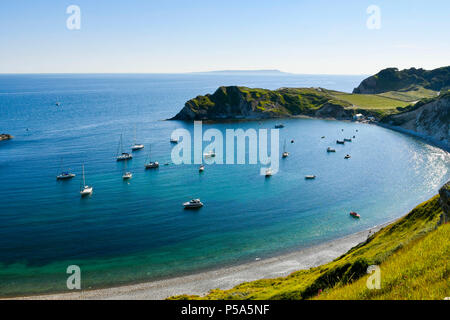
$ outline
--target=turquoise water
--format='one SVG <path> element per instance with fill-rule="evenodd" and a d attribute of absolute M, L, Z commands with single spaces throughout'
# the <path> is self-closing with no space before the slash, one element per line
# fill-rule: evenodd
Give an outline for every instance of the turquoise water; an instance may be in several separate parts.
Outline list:
<path fill-rule="evenodd" d="M 0 78 L 0 131 L 14 135 L 15 139 L 0 143 L 0 176 L 3 186 L 0 198 L 0 295 L 5 296 L 66 290 L 66 266 L 77 263 L 82 269 L 82 287 L 86 289 L 136 282 L 194 272 L 269 256 L 341 237 L 399 217 L 416 205 L 432 196 L 450 176 L 450 154 L 414 138 L 376 126 L 334 121 L 299 119 L 284 120 L 285 128 L 280 131 L 280 139 L 296 139 L 294 144 L 288 143 L 289 158 L 280 160 L 280 172 L 268 180 L 259 175 L 260 165 L 208 165 L 200 176 L 197 165 L 171 165 L 148 171 L 142 169 L 151 143 L 153 159 L 163 163 L 170 161 L 171 145 L 168 137 L 177 128 L 193 129 L 191 124 L 174 121 L 161 121 L 175 115 L 187 99 L 213 91 L 220 85 L 236 84 L 273 89 L 284 86 L 302 87 L 319 86 L 350 92 L 364 77 L 333 76 L 244 76 L 204 75 L 4 75 Z M 147 147 L 136 154 L 127 166 L 135 175 L 128 183 L 121 180 L 123 165 L 114 160 L 121 132 L 126 146 L 131 145 L 136 125 L 138 140 Z M 279 121 L 204 124 L 204 129 L 271 128 Z M 94 186 L 93 196 L 82 200 L 78 194 L 82 163 L 85 163 L 88 183 Z M 55 181 L 62 157 L 65 166 L 73 169 L 77 177 L 69 181 Z M 193 197 L 200 197 L 206 206 L 197 211 L 185 211 L 180 204 Z M 336 145 L 334 140 L 356 134 L 356 140 L 343 146 Z M 360 220 L 351 219 L 347 213 L 353 209 L 362 215 Z M 304 181 L 305 174 L 317 174 L 315 181 Z M 328 154 L 325 150 L 330 145 L 337 149 L 337 154 Z M 343 158 L 347 152 L 353 156 L 348 161 Z"/>

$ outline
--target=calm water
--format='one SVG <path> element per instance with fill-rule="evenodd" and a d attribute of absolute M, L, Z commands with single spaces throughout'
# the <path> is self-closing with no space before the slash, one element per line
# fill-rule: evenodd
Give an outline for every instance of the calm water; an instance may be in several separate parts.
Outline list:
<path fill-rule="evenodd" d="M 450 157 L 448 153 L 408 136 L 375 126 L 333 121 L 293 119 L 284 121 L 286 127 L 280 131 L 281 139 L 295 139 L 295 144 L 287 144 L 291 157 L 280 161 L 280 172 L 268 180 L 259 175 L 259 165 L 207 165 L 204 173 L 199 175 L 197 165 L 162 166 L 157 170 L 144 172 L 143 166 L 151 143 L 152 158 L 162 163 L 170 161 L 170 133 L 177 128 L 193 129 L 190 124 L 163 120 L 175 115 L 188 99 L 200 94 L 211 93 L 220 85 L 234 84 L 273 89 L 284 86 L 301 87 L 319 86 L 350 92 L 364 77 L 330 76 L 245 76 L 209 75 L 44 75 L 26 76 L 0 75 L 0 131 L 15 135 L 15 140 L 0 143 L 0 177 L 3 187 L 0 197 L 0 296 L 66 290 L 66 267 L 75 263 L 82 268 L 82 288 L 93 288 L 172 276 L 268 256 L 340 237 L 399 217 L 420 202 L 435 194 L 440 186 L 450 178 Z M 121 132 L 126 146 L 131 145 L 136 125 L 138 140 L 147 147 L 136 154 L 128 166 L 135 176 L 128 183 L 121 180 L 123 165 L 114 160 Z M 275 121 L 205 124 L 223 131 L 228 128 L 273 128 Z M 81 163 L 85 163 L 88 183 L 95 187 L 91 198 L 79 199 Z M 62 157 L 64 166 L 71 168 L 78 176 L 70 181 L 59 182 L 54 179 Z M 207 204 L 200 211 L 184 211 L 180 203 L 193 197 L 199 197 Z M 335 139 L 357 135 L 354 141 L 343 146 L 335 145 Z M 363 216 L 360 220 L 351 219 L 347 213 L 353 209 Z M 304 181 L 304 174 L 317 174 L 315 181 Z M 328 144 L 338 149 L 336 154 L 326 154 Z M 342 158 L 347 152 L 353 156 L 349 161 Z M 55 107 L 55 101 L 61 101 L 61 107 Z"/>

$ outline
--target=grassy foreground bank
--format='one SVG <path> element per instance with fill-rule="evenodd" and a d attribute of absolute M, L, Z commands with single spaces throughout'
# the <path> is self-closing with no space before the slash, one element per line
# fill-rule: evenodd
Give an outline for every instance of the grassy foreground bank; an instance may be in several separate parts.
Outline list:
<path fill-rule="evenodd" d="M 419 205 L 406 216 L 369 237 L 366 241 L 351 249 L 347 253 L 327 264 L 315 268 L 295 272 L 288 276 L 274 279 L 264 279 L 241 284 L 229 290 L 211 290 L 209 294 L 203 297 L 183 295 L 173 297 L 170 299 L 228 299 L 232 300 L 251 299 L 357 299 L 442 299 L 450 294 L 449 286 L 450 266 L 450 228 L 448 224 L 438 226 L 443 212 L 439 202 L 440 197 L 438 195 Z M 381 290 L 368 290 L 365 285 L 367 276 L 366 272 L 369 265 L 379 265 L 382 271 Z"/>

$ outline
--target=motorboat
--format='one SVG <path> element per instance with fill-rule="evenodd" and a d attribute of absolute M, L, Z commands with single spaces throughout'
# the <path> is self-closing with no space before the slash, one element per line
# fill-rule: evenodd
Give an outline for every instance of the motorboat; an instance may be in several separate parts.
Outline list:
<path fill-rule="evenodd" d="M 305 179 L 310 180 L 314 179 L 317 177 L 314 175 L 307 175 L 306 174 Z"/>
<path fill-rule="evenodd" d="M 265 177 L 271 177 L 273 174 L 273 172 L 271 168 L 268 168 L 265 172 Z"/>
<path fill-rule="evenodd" d="M 123 179 L 126 180 L 131 179 L 133 175 L 131 172 L 125 172 L 122 176 Z"/>
<path fill-rule="evenodd" d="M 350 213 L 350 217 L 351 216 L 355 218 L 360 218 L 360 215 L 358 213 L 351 211 Z"/>
<path fill-rule="evenodd" d="M 344 158 L 344 159 L 348 159 L 352 157 L 351 156 L 347 154 Z"/>
<path fill-rule="evenodd" d="M 336 150 L 330 147 L 328 147 L 327 150 L 327 152 L 336 152 Z"/>
<path fill-rule="evenodd" d="M 280 129 L 278 128 L 283 128 L 286 127 L 282 124 L 277 124 L 276 123 L 275 128 Z"/>
<path fill-rule="evenodd" d="M 343 140 L 336 140 L 336 143 L 339 144 L 345 144 L 345 141 Z"/>
<path fill-rule="evenodd" d="M 199 200 L 201 199 L 193 199 L 187 202 L 184 202 L 183 205 L 185 209 L 194 209 L 199 208 L 203 206 L 203 203 Z"/>
<path fill-rule="evenodd" d="M 170 141 L 172 143 L 177 143 L 180 141 L 176 138 L 172 138 L 171 136 Z"/>
<path fill-rule="evenodd" d="M 204 165 L 200 165 L 199 170 L 199 172 L 203 172 L 204 170 Z"/>
<path fill-rule="evenodd" d="M 353 140 L 350 138 L 344 138 L 344 141 L 346 142 L 350 142 Z"/>
<path fill-rule="evenodd" d="M 214 157 L 216 156 L 215 152 L 212 150 L 209 151 L 205 153 L 204 152 L 204 156 L 205 158 Z"/>

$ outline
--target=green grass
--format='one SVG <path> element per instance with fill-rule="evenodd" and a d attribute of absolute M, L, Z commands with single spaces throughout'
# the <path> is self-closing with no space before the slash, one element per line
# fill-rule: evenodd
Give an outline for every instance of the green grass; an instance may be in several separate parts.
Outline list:
<path fill-rule="evenodd" d="M 428 89 L 426 89 L 422 87 L 418 87 L 413 90 L 405 91 L 391 91 L 379 94 L 377 95 L 388 98 L 395 99 L 407 102 L 414 102 L 424 98 L 431 98 L 436 97 L 438 92 Z"/>
<path fill-rule="evenodd" d="M 426 299 L 442 299 L 450 296 L 450 224 L 441 225 L 436 231 L 431 232 L 423 238 L 417 240 L 410 243 L 401 249 L 380 265 L 380 273 L 381 285 L 379 290 L 369 290 L 366 285 L 368 276 L 365 276 L 353 283 L 341 286 L 322 292 L 316 299 L 346 299 L 350 300 L 363 299 L 386 299 L 390 300 L 405 299 L 411 300 Z"/>
<path fill-rule="evenodd" d="M 439 204 L 439 195 L 421 204 L 400 220 L 384 228 L 359 245 L 351 249 L 345 254 L 331 262 L 315 268 L 295 272 L 288 276 L 274 279 L 265 279 L 243 283 L 229 290 L 214 289 L 204 297 L 183 295 L 170 298 L 172 299 L 225 299 L 229 300 L 254 299 L 308 299 L 317 296 L 318 292 L 342 287 L 352 283 L 365 275 L 368 266 L 374 264 L 380 265 L 386 262 L 398 252 L 436 229 L 442 210 Z M 442 244 L 448 245 L 448 237 Z M 421 274 L 417 274 L 418 280 Z M 400 294 L 395 298 L 401 298 Z M 438 293 L 440 289 L 436 289 Z"/>
<path fill-rule="evenodd" d="M 387 109 L 394 110 L 398 107 L 404 107 L 410 104 L 409 102 L 399 100 L 381 96 L 380 95 L 364 94 L 355 94 L 339 93 L 335 92 L 335 97 L 338 99 L 343 100 L 355 106 L 356 108 L 370 110 L 385 110 Z"/>

